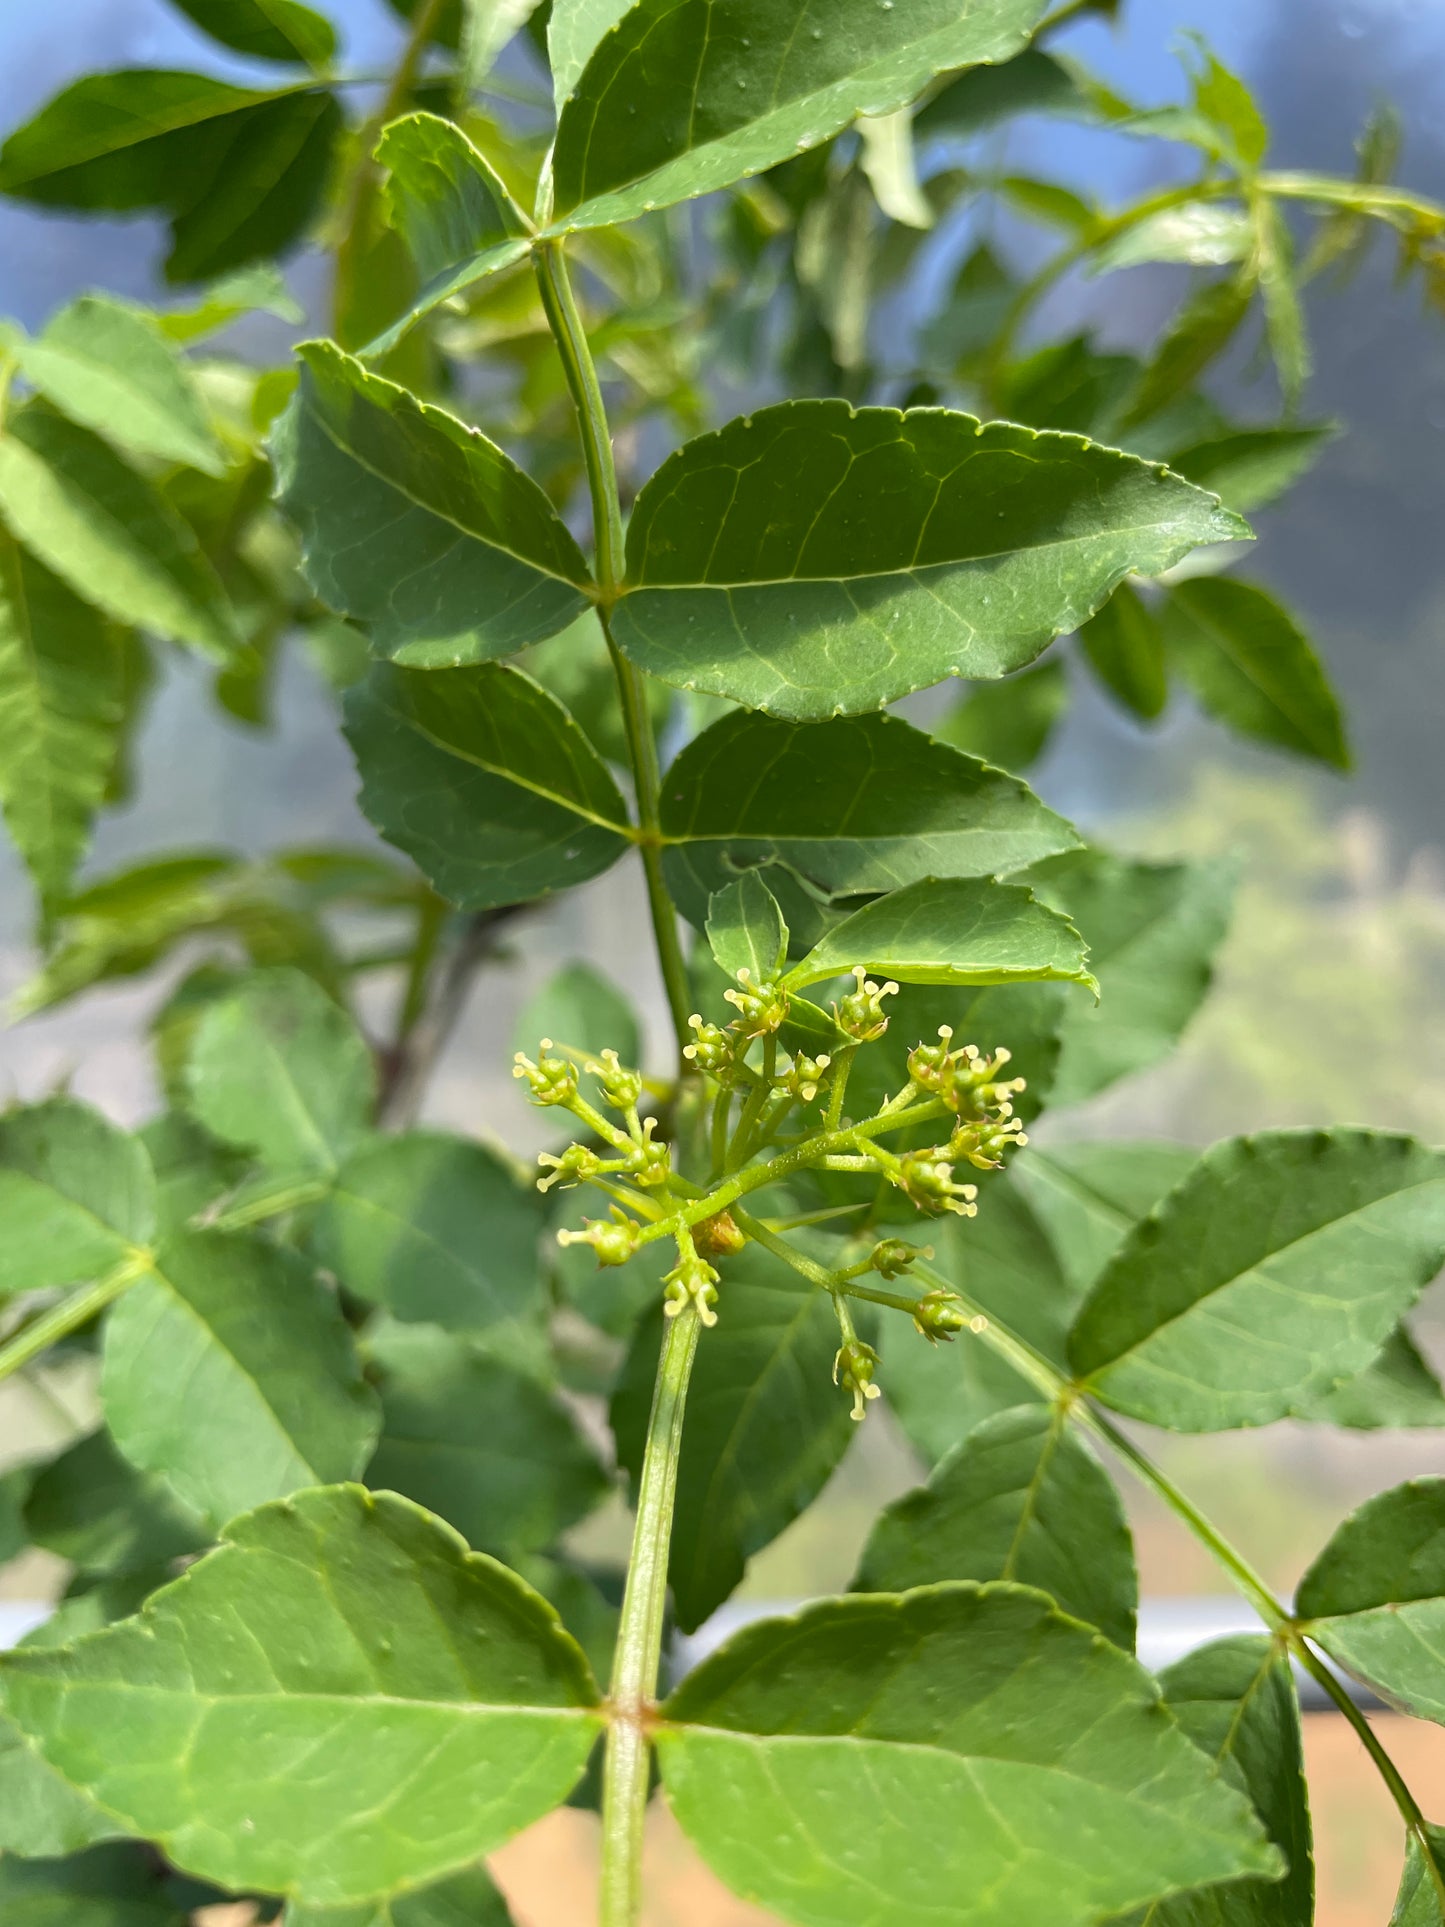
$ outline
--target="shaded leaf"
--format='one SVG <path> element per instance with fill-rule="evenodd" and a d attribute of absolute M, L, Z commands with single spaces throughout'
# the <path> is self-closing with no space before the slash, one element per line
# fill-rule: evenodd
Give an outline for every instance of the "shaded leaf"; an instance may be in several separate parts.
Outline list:
<path fill-rule="evenodd" d="M 30 1541 L 64 1559 L 84 1573 L 109 1575 L 150 1569 L 200 1549 L 208 1538 L 203 1522 L 174 1495 L 159 1478 L 138 1469 L 120 1455 L 107 1431 L 97 1431 L 74 1443 L 35 1475 L 23 1512 Z"/>
<path fill-rule="evenodd" d="M 1276 1132 L 1225 1141 L 1204 1154 L 1186 1180 L 1125 1240 L 1093 1287 L 1070 1335 L 1070 1362 L 1091 1393 L 1114 1408 L 1178 1431 L 1205 1431 L 1268 1423 L 1365 1368 L 1445 1258 L 1445 1158 L 1406 1137 L 1342 1128 L 1320 1132 Z"/>
<path fill-rule="evenodd" d="M 708 944 L 720 969 L 731 978 L 750 976 L 754 983 L 769 981 L 780 973 L 786 960 L 789 933 L 775 898 L 757 871 L 749 869 L 741 879 L 710 895 L 705 928 Z"/>
<path fill-rule="evenodd" d="M 1293 619 L 1273 597 L 1251 584 L 1218 575 L 1175 584 L 1163 605 L 1162 617 L 1168 648 L 1206 711 L 1237 732 L 1318 759 L 1337 769 L 1349 769 L 1351 759 L 1338 702 L 1313 647 Z"/>
<path fill-rule="evenodd" d="M 248 313 L 263 312 L 297 326 L 305 320 L 304 310 L 289 292 L 281 272 L 269 262 L 235 272 L 198 294 L 190 304 L 156 312 L 152 319 L 168 340 L 187 345 L 212 335 Z"/>
<path fill-rule="evenodd" d="M 1433 1873 L 1427 1868 L 1424 1851 L 1413 1837 L 1408 1841 L 1406 1865 L 1389 1927 L 1439 1927 L 1445 1920 L 1445 1828 L 1428 1827 L 1427 1831 L 1431 1854 L 1436 1864 Z"/>
<path fill-rule="evenodd" d="M 1042 755 L 1068 704 L 1068 684 L 1063 662 L 1055 656 L 997 682 L 978 684 L 930 731 L 936 740 L 1005 769 L 1025 770 Z"/>
<path fill-rule="evenodd" d="M 1159 1708 L 1154 1683 L 1132 1659 L 1088 1628 L 1060 1616 L 1042 1594 L 1006 1584 L 956 1585 L 819 1603 L 795 1617 L 752 1625 L 696 1670 L 665 1703 L 658 1745 L 670 1804 L 692 1842 L 735 1893 L 810 1927 L 915 1927 L 923 1917 L 944 1927 L 1079 1927 L 1177 1889 L 1278 1870 L 1278 1859 L 1242 1796 L 1223 1782 Z M 920 1852 L 918 1813 L 947 1814 Z"/>
<path fill-rule="evenodd" d="M 1031 1148 L 1009 1164 L 1010 1176 L 1044 1230 L 1073 1295 L 1083 1294 L 1134 1227 L 1195 1167 L 1199 1153 L 1190 1147 L 1156 1141 L 1083 1141 Z"/>
<path fill-rule="evenodd" d="M 380 1897 L 466 1866 L 559 1802 L 580 1773 L 599 1726 L 595 1687 L 582 1654 L 535 1592 L 404 1499 L 343 1487 L 307 1492 L 234 1521 L 223 1546 L 149 1601 L 142 1614 L 59 1652 L 15 1653 L 0 1663 L 7 1708 L 53 1765 L 186 1871 L 231 1887 L 287 1893 L 328 1906 Z"/>
<path fill-rule="evenodd" d="M 627 808 L 607 767 L 569 713 L 524 673 L 498 664 L 427 673 L 379 667 L 346 697 L 346 732 L 361 771 L 361 807 L 384 837 L 411 856 L 440 894 L 463 909 L 478 910 L 547 896 L 607 870 L 627 847 Z"/>
<path fill-rule="evenodd" d="M 284 1173 L 332 1172 L 359 1143 L 370 1122 L 376 1080 L 371 1054 L 349 1017 L 312 980 L 292 969 L 253 972 L 234 993 L 211 1005 L 198 1025 L 188 1071 L 190 1106 L 204 1127 L 223 1141 L 255 1152 L 267 1166 Z"/>
<path fill-rule="evenodd" d="M 1113 1483 L 1089 1450 L 1068 1431 L 1066 1416 L 1041 1405 L 1020 1406 L 983 1421 L 936 1467 L 926 1484 L 890 1504 L 874 1525 L 851 1589 L 861 1593 L 901 1592 L 946 1580 L 1013 1581 L 1048 1593 L 1063 1611 L 1096 1627 L 1124 1650 L 1134 1650 L 1137 1580 L 1129 1530 Z"/>
<path fill-rule="evenodd" d="M 216 1202 L 234 1185 L 240 1173 L 236 1156 L 213 1139 L 183 1111 L 165 1111 L 155 1117 L 137 1133 L 151 1161 L 156 1180 L 158 1222 L 163 1235 L 180 1229 Z"/>
<path fill-rule="evenodd" d="M 1207 283 L 1190 295 L 1170 323 L 1139 380 L 1120 427 L 1125 429 L 1149 419 L 1186 390 L 1232 341 L 1249 312 L 1257 284 L 1256 272 L 1247 264 L 1237 275 Z"/>
<path fill-rule="evenodd" d="M 1071 825 L 1043 805 L 1022 782 L 929 738 L 898 717 L 872 715 L 799 726 L 744 711 L 720 719 L 682 751 L 663 779 L 661 803 L 665 871 L 678 908 L 695 923 L 703 921 L 709 896 L 749 868 L 782 864 L 826 896 L 846 897 L 887 891 L 928 878 L 987 876 L 1019 868 L 1078 843 Z"/>
<path fill-rule="evenodd" d="M 371 1455 L 378 1424 L 375 1397 L 362 1380 L 350 1334 L 336 1303 L 297 1254 L 256 1237 L 206 1231 L 180 1233 L 162 1246 L 148 1273 L 117 1302 L 106 1321 L 100 1389 L 109 1429 L 128 1460 L 158 1477 L 189 1507 L 217 1526 L 263 1501 L 359 1473 Z"/>
<path fill-rule="evenodd" d="M 126 1843 L 65 1857 L 22 1860 L 7 1856 L 0 1864 L 0 1912 L 9 1927 L 185 1927 L 190 1915 L 166 1892 L 162 1874 L 144 1847 L 137 1843 Z"/>
<path fill-rule="evenodd" d="M 616 1050 L 623 1065 L 638 1067 L 643 1056 L 638 1017 L 628 998 L 609 980 L 587 963 L 573 962 L 550 979 L 526 1002 L 513 1031 L 513 1047 L 533 1054 L 542 1036 L 551 1037 L 558 1046 L 597 1057 L 606 1047 Z"/>
<path fill-rule="evenodd" d="M 173 0 L 196 25 L 224 45 L 253 58 L 324 66 L 336 53 L 336 36 L 330 20 L 297 0 Z"/>
<path fill-rule="evenodd" d="M 184 642 L 224 663 L 240 645 L 236 621 L 218 578 L 189 528 L 151 484 L 87 429 L 32 406 L 11 415 L 0 443 L 0 515 L 14 536 L 86 602 L 125 623 L 134 624 L 168 640 Z"/>
<path fill-rule="evenodd" d="M 58 1097 L 0 1114 L 0 1296 L 96 1280 L 132 1258 L 155 1235 L 155 1180 L 143 1147 L 88 1106 L 70 1097 Z"/>
<path fill-rule="evenodd" d="M 310 342 L 302 346 L 303 375 L 296 399 L 277 428 L 274 443 L 279 499 L 302 534 L 303 566 L 317 595 L 337 611 L 368 626 L 376 652 L 412 666 L 436 669 L 508 654 L 563 628 L 587 607 L 588 572 L 582 553 L 539 487 L 477 430 L 376 375 L 329 342 Z"/>
<path fill-rule="evenodd" d="M 1157 719 L 1169 699 L 1163 634 L 1155 614 L 1128 582 L 1122 583 L 1107 603 L 1081 628 L 1079 638 L 1084 655 L 1098 678 L 1123 706 L 1145 721 Z"/>
<path fill-rule="evenodd" d="M 1313 466 L 1336 431 L 1331 423 L 1317 426 L 1241 429 L 1205 438 L 1171 454 L 1169 464 L 1178 474 L 1219 495 L 1225 506 L 1243 514 L 1272 502 Z"/>
<path fill-rule="evenodd" d="M 483 1867 L 475 1867 L 418 1891 L 398 1895 L 392 1899 L 339 1908 L 290 1905 L 283 1918 L 283 1927 L 513 1927 L 513 1918 L 501 1893 Z"/>
<path fill-rule="evenodd" d="M 17 1865 L 12 1856 L 68 1856 L 95 1843 L 120 1837 L 125 1830 L 39 1757 L 9 1718 L 0 1712 L 0 1854 L 0 1876 Z M 69 1927 L 72 1917 L 67 1908 L 54 1923 L 54 1927 Z"/>
<path fill-rule="evenodd" d="M 432 1327 L 389 1327 L 368 1349 L 379 1373 L 383 1431 L 367 1476 L 373 1488 L 399 1491 L 448 1521 L 472 1546 L 502 1555 L 544 1548 L 599 1504 L 610 1483 L 570 1412 L 552 1392 L 525 1373 L 508 1368 L 480 1348 Z"/>
<path fill-rule="evenodd" d="M 1357 1430 L 1445 1426 L 1445 1389 L 1407 1329 L 1401 1326 L 1393 1333 L 1375 1359 L 1362 1372 L 1315 1399 L 1302 1401 L 1293 1415 L 1301 1418 Z"/>
<path fill-rule="evenodd" d="M 689 443 L 664 463 L 640 493 L 627 533 L 627 589 L 613 613 L 614 635 L 622 650 L 652 674 L 800 722 L 876 708 L 951 675 L 989 679 L 1026 665 L 1056 636 L 1080 626 L 1129 572 L 1159 573 L 1199 544 L 1247 536 L 1247 527 L 1200 490 L 1132 456 L 1082 440 L 940 410 L 853 409 L 832 400 L 782 403 Z"/>
<path fill-rule="evenodd" d="M 968 69 L 952 77 L 919 111 L 914 122 L 917 138 L 970 139 L 1019 114 L 1045 113 L 1084 118 L 1091 116 L 1088 101 L 1069 65 L 1041 49 L 1032 46 L 1010 60 Z"/>

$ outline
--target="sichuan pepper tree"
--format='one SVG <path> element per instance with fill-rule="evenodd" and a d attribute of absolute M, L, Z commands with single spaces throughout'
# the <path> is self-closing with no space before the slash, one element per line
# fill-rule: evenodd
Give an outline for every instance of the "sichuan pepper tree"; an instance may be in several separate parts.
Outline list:
<path fill-rule="evenodd" d="M 1309 1671 L 1353 1723 L 1399 1808 L 1408 1852 L 1398 1923 L 1445 1921 L 1445 1848 L 1330 1662 L 1421 1718 L 1445 1719 L 1445 1483 L 1415 1481 L 1348 1518 L 1286 1603 L 1117 1422 L 1207 1433 L 1290 1418 L 1349 1427 L 1445 1423 L 1445 1396 L 1402 1322 L 1445 1256 L 1445 1156 L 1382 1131 L 1266 1132 L 1194 1154 L 1151 1143 L 1027 1147 L 1027 1127 L 1161 1057 L 1198 1007 L 1228 915 L 1229 875 L 1091 848 L 1021 780 L 1067 702 L 1065 654 L 1144 720 L 1180 685 L 1231 729 L 1343 769 L 1340 710 L 1300 624 L 1237 565 L 1247 521 L 1319 457 L 1331 430 L 1300 411 L 1310 363 L 1300 287 L 1384 231 L 1438 303 L 1445 213 L 1391 185 L 1392 124 L 1371 124 L 1353 181 L 1281 169 L 1250 93 L 1200 45 L 1186 49 L 1188 101 L 1157 109 L 1122 100 L 1050 46 L 1066 17 L 1031 0 L 658 0 L 408 6 L 404 54 L 384 90 L 338 66 L 332 26 L 299 0 L 181 0 L 192 21 L 273 79 L 134 71 L 78 80 L 0 150 L 0 190 L 53 209 L 166 215 L 175 300 L 153 310 L 97 292 L 0 341 L 0 793 L 36 890 L 39 967 L 17 1015 L 154 971 L 162 1114 L 133 1135 L 62 1093 L 0 1118 L 0 1376 L 67 1361 L 96 1389 L 97 1428 L 4 1479 L 0 1537 L 59 1554 L 74 1574 L 55 1615 L 0 1667 L 0 1895 L 19 1917 L 162 1922 L 234 1895 L 299 1927 L 507 1919 L 482 1857 L 568 1797 L 600 1806 L 605 1927 L 637 1920 L 643 1819 L 654 1770 L 684 1831 L 734 1891 L 806 1927 L 1310 1922 L 1314 1879 L 1292 1663 Z M 230 715 L 265 726 L 279 653 L 300 638 L 338 690 L 378 850 L 178 851 L 76 883 L 94 815 L 122 796 L 161 651 L 198 653 Z M 539 1162 L 411 1124 L 461 1003 L 510 919 L 629 858 L 641 864 L 673 1038 L 645 1063 L 632 1000 L 586 965 L 567 968 L 528 1005 L 514 1070 L 556 1135 Z M 876 1522 L 850 1593 L 748 1627 L 670 1691 L 661 1671 L 667 1621 L 695 1630 L 822 1487 L 881 1391 L 931 1472 Z M 1133 1657 L 1137 1580 L 1110 1464 L 1161 1495 L 1260 1612 L 1259 1635 L 1216 1642 L 1152 1680 Z M 1059 114 L 1183 148 L 1187 179 L 1114 210 L 1058 182 L 978 167 L 976 137 L 1023 113 Z M 1038 308 L 1068 272 L 1150 262 L 1199 271 L 1148 356 L 1039 337 Z M 977 201 L 1065 237 L 1029 277 L 981 242 L 904 358 L 877 358 L 876 303 L 915 294 L 928 232 Z M 261 369 L 210 344 L 238 316 L 302 317 L 272 261 L 307 240 L 329 252 L 330 330 Z M 1198 386 L 1221 354 L 1262 328 L 1283 413 L 1237 422 Z M 568 1546 L 624 1476 L 637 1514 L 626 1573 L 590 1569 Z M 363 1034 L 356 992 L 382 972 L 399 986 L 389 1035 Z M 956 677 L 970 686 L 926 731 L 889 706 Z M 606 1406 L 618 1474 L 575 1415 Z M 728 385 L 756 405 L 714 428 Z"/>

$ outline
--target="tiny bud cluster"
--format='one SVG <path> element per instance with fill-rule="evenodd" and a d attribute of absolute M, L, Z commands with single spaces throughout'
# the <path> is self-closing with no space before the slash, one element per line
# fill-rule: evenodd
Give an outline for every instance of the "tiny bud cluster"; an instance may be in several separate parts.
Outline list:
<path fill-rule="evenodd" d="M 846 1339 L 834 1358 L 833 1383 L 840 1385 L 852 1395 L 853 1403 L 850 1415 L 855 1422 L 861 1422 L 866 1416 L 867 1403 L 880 1397 L 880 1388 L 873 1379 L 880 1359 L 874 1348 L 855 1337 Z"/>
<path fill-rule="evenodd" d="M 872 1042 L 882 1037 L 888 1028 L 889 1018 L 883 1007 L 883 999 L 897 994 L 899 985 L 891 980 L 880 985 L 868 979 L 864 966 L 856 966 L 853 971 L 856 988 L 833 1007 L 839 1028 L 860 1044 Z"/>

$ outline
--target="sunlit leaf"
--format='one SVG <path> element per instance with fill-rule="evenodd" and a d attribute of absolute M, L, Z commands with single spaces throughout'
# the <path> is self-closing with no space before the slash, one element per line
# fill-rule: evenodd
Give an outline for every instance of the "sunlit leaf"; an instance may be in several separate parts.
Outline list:
<path fill-rule="evenodd" d="M 176 5 L 204 32 L 228 47 L 254 58 L 323 66 L 336 52 L 336 35 L 330 20 L 297 0 L 173 0 Z"/>

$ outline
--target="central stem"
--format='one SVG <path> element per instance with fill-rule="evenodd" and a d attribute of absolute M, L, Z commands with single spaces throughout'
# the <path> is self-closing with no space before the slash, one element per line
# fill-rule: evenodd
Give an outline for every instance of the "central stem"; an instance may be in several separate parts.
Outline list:
<path fill-rule="evenodd" d="M 642 1851 L 650 1765 L 650 1722 L 659 1674 L 668 1579 L 668 1560 L 686 1396 L 701 1327 L 695 1309 L 689 1305 L 666 1325 L 639 1484 L 636 1521 L 614 1661 L 604 1775 L 600 1927 L 635 1927 L 641 1904 Z"/>

